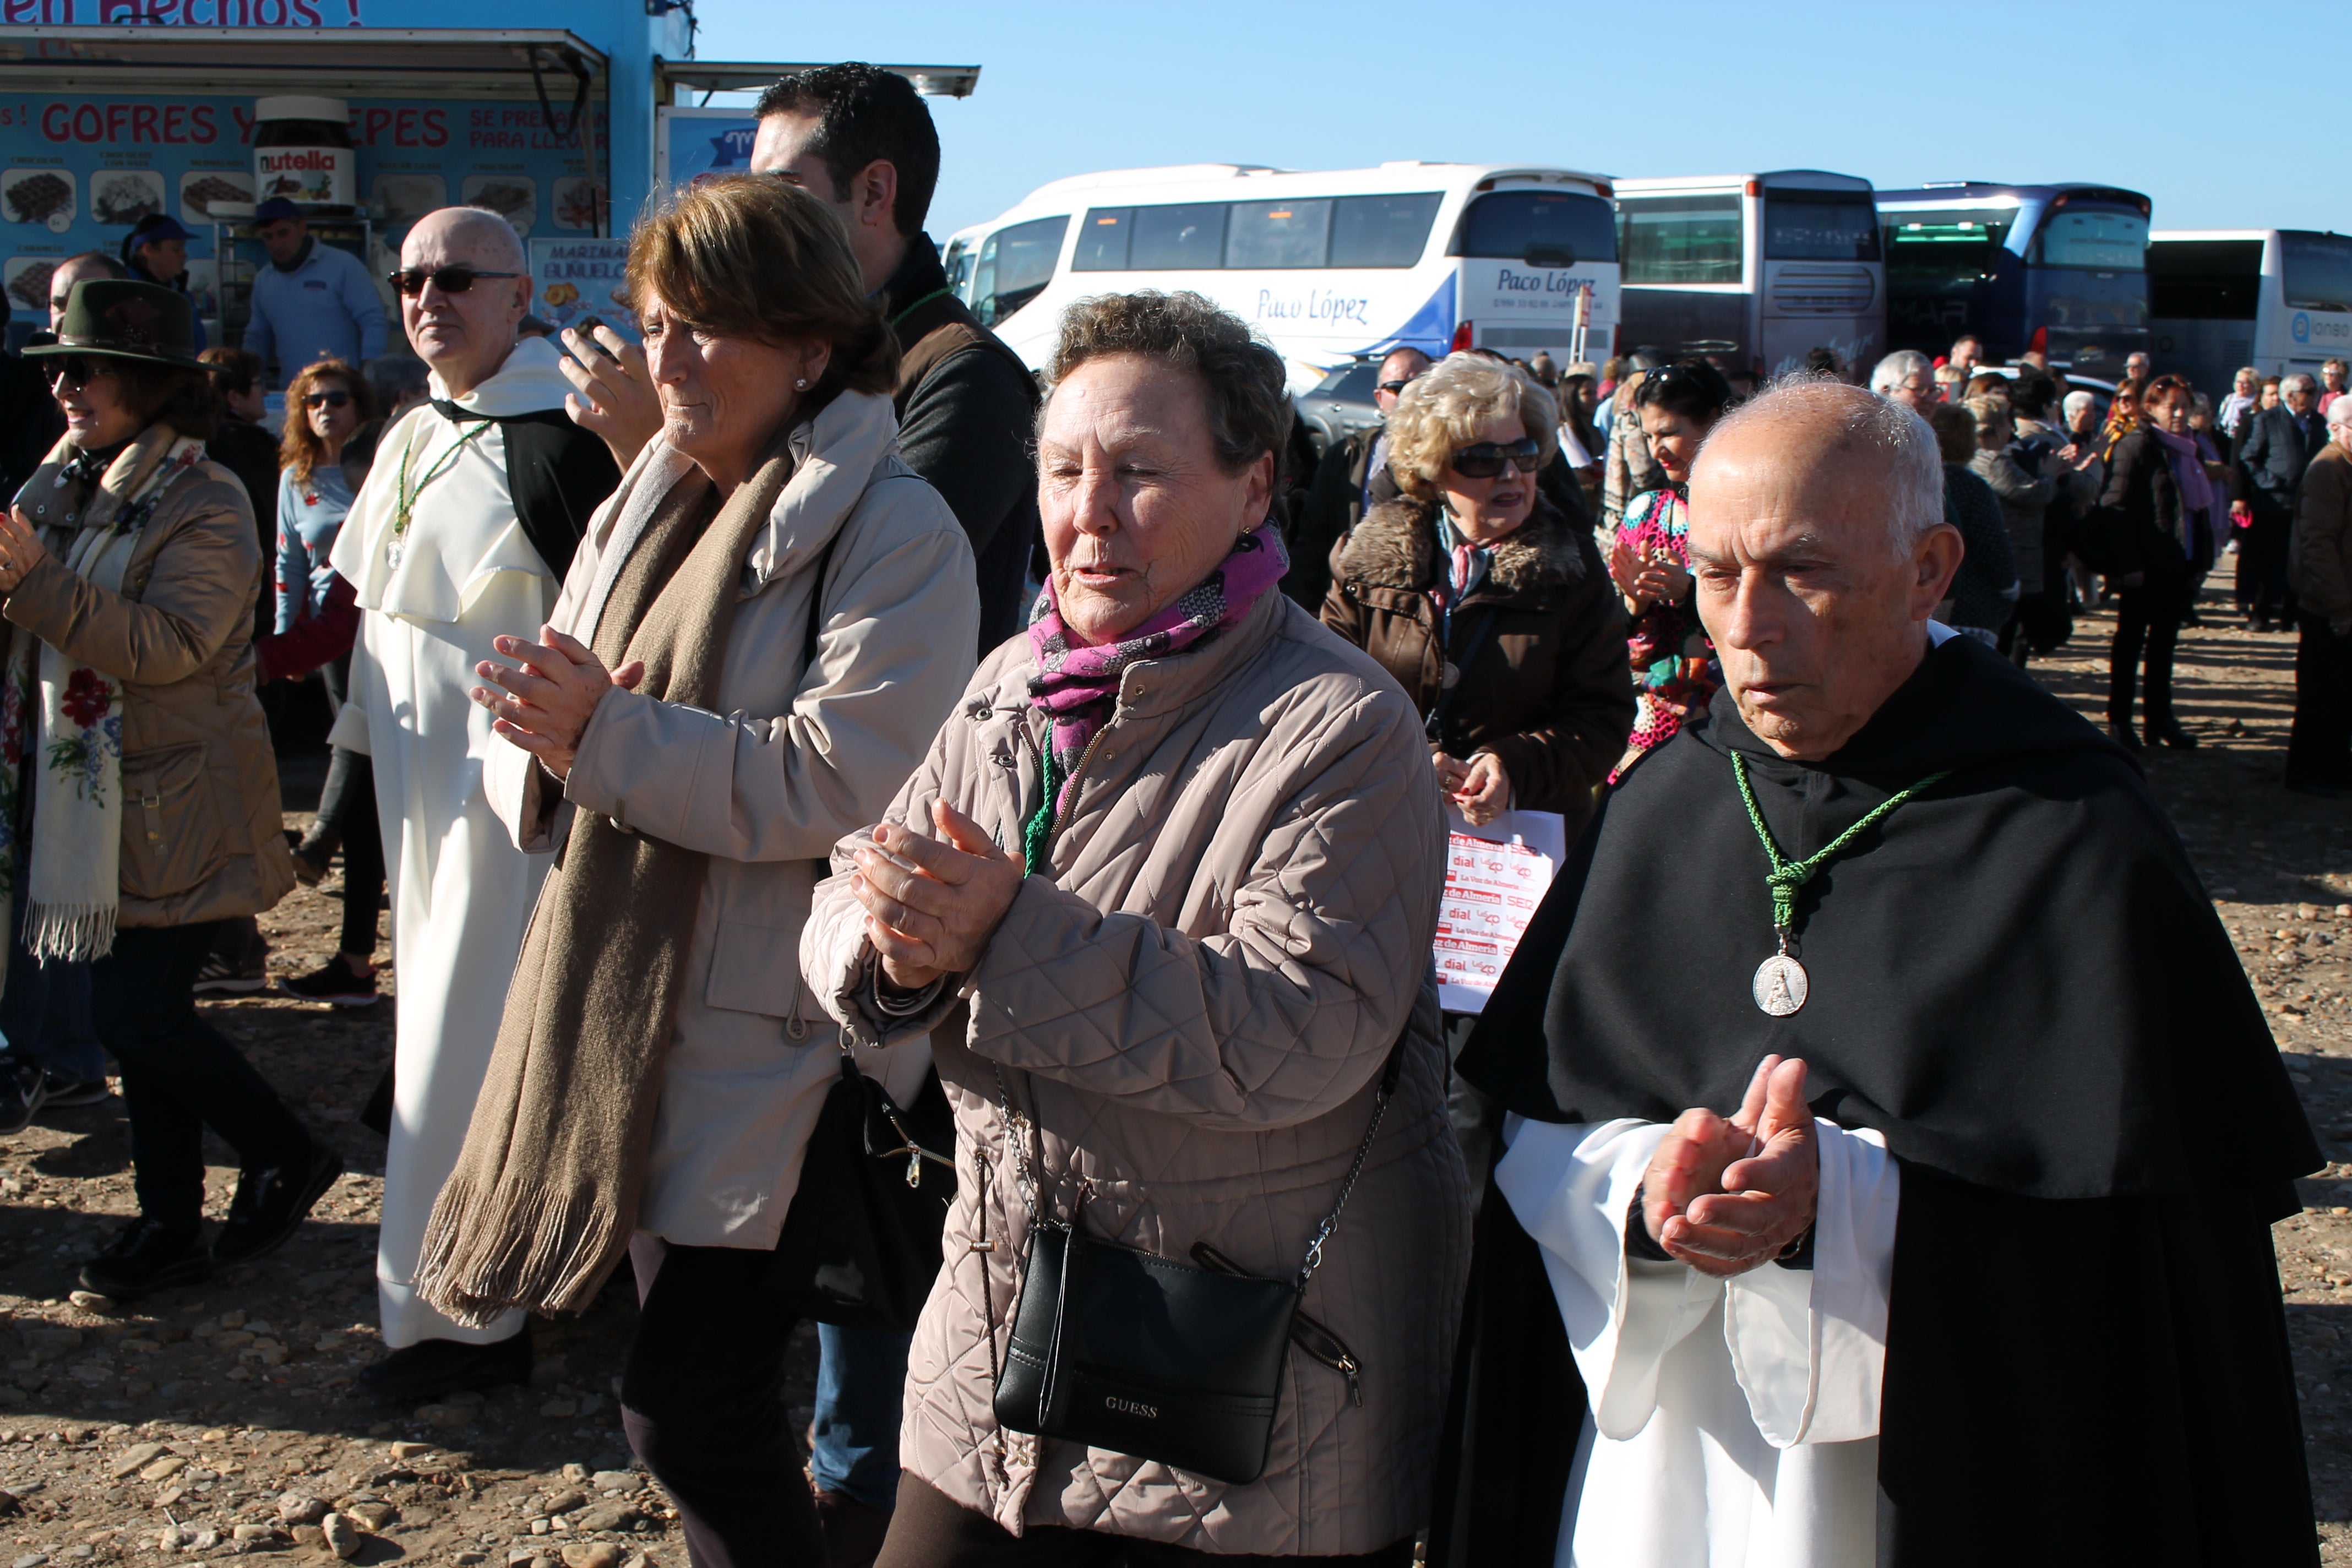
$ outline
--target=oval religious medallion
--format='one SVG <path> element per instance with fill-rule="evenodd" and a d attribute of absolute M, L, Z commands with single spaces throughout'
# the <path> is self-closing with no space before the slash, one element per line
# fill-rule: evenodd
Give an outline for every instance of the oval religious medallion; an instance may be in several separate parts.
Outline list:
<path fill-rule="evenodd" d="M 1783 953 L 1767 958 L 1756 970 L 1751 989 L 1756 1006 L 1767 1014 L 1780 1018 L 1797 1013 L 1804 1005 L 1809 994 L 1809 978 L 1802 965 L 1793 957 Z"/>

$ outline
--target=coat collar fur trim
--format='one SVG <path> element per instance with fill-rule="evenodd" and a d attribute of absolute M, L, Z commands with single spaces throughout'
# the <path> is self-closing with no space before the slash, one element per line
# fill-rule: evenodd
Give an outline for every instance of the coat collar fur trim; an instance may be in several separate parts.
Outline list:
<path fill-rule="evenodd" d="M 1370 509 L 1351 532 L 1339 560 L 1340 578 L 1371 585 L 1417 592 L 1433 584 L 1438 573 L 1433 505 L 1402 496 Z M 1539 495 L 1527 524 L 1495 545 L 1487 589 L 1512 595 L 1531 595 L 1577 583 L 1584 576 L 1585 563 L 1572 536 L 1573 524 Z"/>

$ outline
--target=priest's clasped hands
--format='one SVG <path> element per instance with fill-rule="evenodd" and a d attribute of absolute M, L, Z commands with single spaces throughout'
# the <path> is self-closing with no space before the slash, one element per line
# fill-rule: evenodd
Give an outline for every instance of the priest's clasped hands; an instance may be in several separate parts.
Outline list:
<path fill-rule="evenodd" d="M 1771 1261 L 1804 1235 L 1814 1220 L 1819 1185 L 1819 1152 L 1812 1113 L 1805 1099 L 1806 1066 L 1801 1059 L 1768 1056 L 1758 1067 L 1739 1110 L 1728 1119 L 1705 1109 L 1690 1109 L 1678 1117 L 1651 1159 L 1643 1178 L 1642 1218 L 1651 1237 L 1670 1256 L 1712 1277 L 1728 1279 Z"/>

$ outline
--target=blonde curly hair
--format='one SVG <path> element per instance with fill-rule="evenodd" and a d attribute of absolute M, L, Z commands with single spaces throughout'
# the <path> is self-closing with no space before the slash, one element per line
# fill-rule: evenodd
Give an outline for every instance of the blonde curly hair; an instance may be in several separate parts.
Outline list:
<path fill-rule="evenodd" d="M 1469 352 L 1450 355 L 1405 388 L 1387 420 L 1390 466 L 1402 490 L 1424 502 L 1434 499 L 1457 447 L 1478 441 L 1482 429 L 1498 419 L 1515 415 L 1538 444 L 1538 471 L 1558 451 L 1558 410 L 1554 395 L 1532 377 L 1509 364 Z"/>

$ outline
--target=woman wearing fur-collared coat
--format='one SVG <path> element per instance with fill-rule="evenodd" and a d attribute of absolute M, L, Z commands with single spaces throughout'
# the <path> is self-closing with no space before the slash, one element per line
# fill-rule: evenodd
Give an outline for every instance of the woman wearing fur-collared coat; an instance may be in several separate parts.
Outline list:
<path fill-rule="evenodd" d="M 1391 468 L 1405 494 L 1370 511 L 1333 553 L 1333 583 L 1320 617 L 1337 634 L 1362 647 L 1397 679 L 1426 722 L 1441 785 L 1474 823 L 1511 808 L 1559 812 L 1573 840 L 1591 811 L 1594 791 L 1619 758 L 1634 714 L 1621 605 L 1589 536 L 1540 498 L 1534 480 L 1556 442 L 1552 396 L 1535 381 L 1489 359 L 1455 354 L 1409 387 L 1390 419 Z"/>

